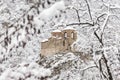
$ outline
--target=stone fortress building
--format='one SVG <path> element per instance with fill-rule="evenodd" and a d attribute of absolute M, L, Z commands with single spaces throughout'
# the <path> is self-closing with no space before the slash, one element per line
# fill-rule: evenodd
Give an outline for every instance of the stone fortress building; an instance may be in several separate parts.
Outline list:
<path fill-rule="evenodd" d="M 61 52 L 68 52 L 72 50 L 71 47 L 71 46 L 73 43 L 74 42 L 75 42 L 77 38 L 77 34 L 76 30 L 70 27 L 68 27 L 62 30 L 55 30 L 52 32 L 51 33 L 52 36 L 49 38 L 41 42 L 41 55 L 44 56 L 48 56 Z"/>

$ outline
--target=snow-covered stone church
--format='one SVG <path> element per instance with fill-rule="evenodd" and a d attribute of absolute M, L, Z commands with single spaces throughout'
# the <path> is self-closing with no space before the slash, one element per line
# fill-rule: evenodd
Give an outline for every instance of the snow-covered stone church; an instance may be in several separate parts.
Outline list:
<path fill-rule="evenodd" d="M 70 27 L 67 27 L 67 28 L 60 30 L 55 30 L 52 32 L 51 33 L 51 37 L 41 42 L 41 53 L 39 53 L 43 56 L 48 56 L 61 52 L 67 52 L 72 51 L 71 46 L 73 43 L 74 42 L 76 41 L 77 37 L 77 33 L 75 29 Z"/>

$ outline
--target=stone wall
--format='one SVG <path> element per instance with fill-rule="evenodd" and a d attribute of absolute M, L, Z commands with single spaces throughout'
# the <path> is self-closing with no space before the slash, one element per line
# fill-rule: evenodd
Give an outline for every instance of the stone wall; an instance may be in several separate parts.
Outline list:
<path fill-rule="evenodd" d="M 59 52 L 59 51 L 63 50 L 63 43 L 62 45 L 63 40 L 61 39 L 51 38 L 53 39 L 51 39 L 48 41 L 41 44 L 42 45 L 41 48 L 41 55 L 45 56 L 50 55 L 52 55 Z"/>
<path fill-rule="evenodd" d="M 64 30 L 61 32 L 55 32 L 51 33 L 52 35 L 52 37 L 47 40 L 49 41 L 42 42 L 41 45 L 41 55 L 44 56 L 49 56 L 60 52 L 71 51 L 71 46 L 73 43 L 77 38 L 77 34 L 75 30 Z"/>

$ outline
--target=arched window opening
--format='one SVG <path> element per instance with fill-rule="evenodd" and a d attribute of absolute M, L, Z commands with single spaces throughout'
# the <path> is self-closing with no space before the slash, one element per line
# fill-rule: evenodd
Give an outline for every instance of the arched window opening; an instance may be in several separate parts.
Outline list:
<path fill-rule="evenodd" d="M 58 38 L 59 37 L 57 33 L 55 37 Z"/>
<path fill-rule="evenodd" d="M 63 46 L 65 46 L 65 39 L 63 42 Z"/>
<path fill-rule="evenodd" d="M 67 38 L 67 32 L 64 33 L 64 38 Z"/>
<path fill-rule="evenodd" d="M 71 38 L 74 39 L 74 32 L 71 33 Z"/>

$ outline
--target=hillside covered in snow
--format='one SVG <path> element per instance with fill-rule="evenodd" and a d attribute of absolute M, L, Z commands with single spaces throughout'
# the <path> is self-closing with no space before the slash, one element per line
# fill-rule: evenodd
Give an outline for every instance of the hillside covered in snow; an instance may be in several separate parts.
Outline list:
<path fill-rule="evenodd" d="M 0 80 L 120 80 L 120 36 L 119 38 L 120 32 L 120 0 L 0 0 Z M 68 28 L 66 27 L 77 29 L 77 40 L 73 43 L 71 47 L 75 49 L 76 52 L 58 53 L 52 56 L 44 57 L 40 56 L 41 50 L 41 42 L 47 39 L 51 36 L 51 32 L 57 30 L 55 29 Z"/>

